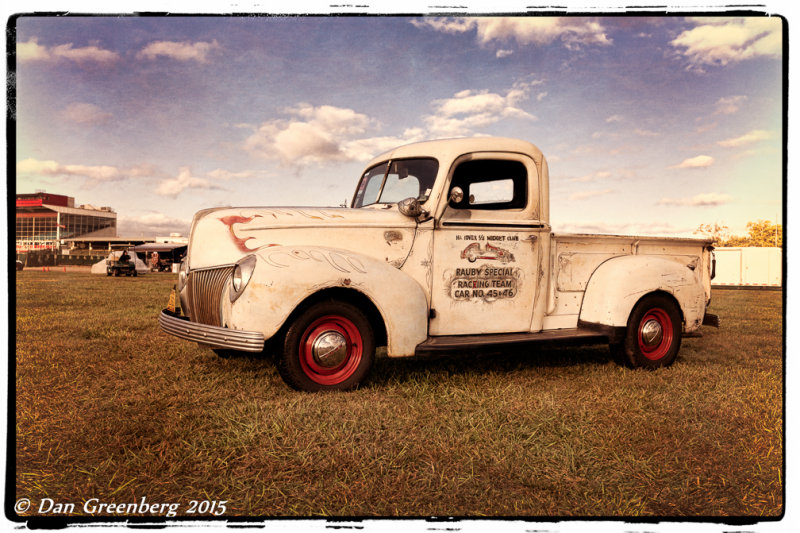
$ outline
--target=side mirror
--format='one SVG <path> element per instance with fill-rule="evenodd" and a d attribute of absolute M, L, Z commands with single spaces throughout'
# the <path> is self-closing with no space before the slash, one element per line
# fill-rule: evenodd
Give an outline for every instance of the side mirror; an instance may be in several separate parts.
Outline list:
<path fill-rule="evenodd" d="M 459 187 L 453 187 L 450 192 L 449 199 L 450 203 L 456 204 L 461 203 L 464 197 L 464 191 Z"/>
<path fill-rule="evenodd" d="M 414 197 L 410 197 L 403 200 L 398 203 L 398 210 L 404 215 L 412 218 L 416 218 L 426 213 L 422 207 L 418 199 Z"/>

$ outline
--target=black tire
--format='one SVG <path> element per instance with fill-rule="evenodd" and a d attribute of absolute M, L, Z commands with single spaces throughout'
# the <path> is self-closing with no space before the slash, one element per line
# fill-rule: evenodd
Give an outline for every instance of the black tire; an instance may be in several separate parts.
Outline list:
<path fill-rule="evenodd" d="M 297 390 L 313 392 L 327 390 L 348 390 L 356 388 L 368 375 L 374 362 L 375 352 L 374 334 L 369 320 L 356 306 L 342 301 L 329 300 L 315 304 L 299 314 L 289 326 L 285 335 L 283 349 L 277 354 L 276 365 L 283 380 L 291 387 Z"/>
<path fill-rule="evenodd" d="M 624 340 L 620 343 L 612 343 L 610 347 L 612 354 L 617 361 L 627 366 L 636 368 L 655 369 L 671 365 L 677 356 L 681 344 L 682 332 L 682 322 L 680 310 L 672 298 L 663 294 L 652 294 L 644 297 L 637 303 L 629 317 Z"/>
<path fill-rule="evenodd" d="M 135 277 L 138 277 L 138 272 L 135 270 L 134 270 L 132 275 Z"/>
<path fill-rule="evenodd" d="M 114 269 L 113 274 L 115 277 L 119 277 L 120 275 L 120 271 L 118 269 Z"/>

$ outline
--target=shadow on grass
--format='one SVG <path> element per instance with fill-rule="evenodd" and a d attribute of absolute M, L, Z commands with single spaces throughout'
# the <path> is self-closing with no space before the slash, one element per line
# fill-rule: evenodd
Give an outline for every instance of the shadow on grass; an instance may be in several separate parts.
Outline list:
<path fill-rule="evenodd" d="M 560 344 L 510 347 L 502 349 L 481 349 L 447 352 L 440 354 L 395 358 L 386 356 L 385 348 L 379 348 L 371 374 L 367 380 L 372 386 L 416 381 L 423 375 L 430 378 L 487 373 L 510 373 L 535 369 L 576 368 L 587 365 L 602 366 L 614 361 L 606 344 Z M 253 353 L 228 351 L 215 354 L 209 351 L 205 364 L 214 365 L 220 372 L 231 373 L 274 370 L 274 352 Z"/>
<path fill-rule="evenodd" d="M 375 385 L 389 381 L 413 381 L 419 374 L 448 376 L 487 373 L 510 373 L 535 369 L 579 367 L 586 365 L 605 365 L 614 360 L 606 345 L 543 345 L 497 349 L 474 350 L 403 358 L 377 357 L 370 382 Z"/>

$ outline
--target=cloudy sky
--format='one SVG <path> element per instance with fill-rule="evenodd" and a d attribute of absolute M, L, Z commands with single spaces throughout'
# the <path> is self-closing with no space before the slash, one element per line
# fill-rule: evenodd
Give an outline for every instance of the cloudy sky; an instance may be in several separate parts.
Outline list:
<path fill-rule="evenodd" d="M 552 224 L 555 230 L 614 233 L 687 234 L 706 222 L 728 225 L 734 233 L 744 233 L 747 221 L 776 218 L 782 214 L 782 20 L 768 17 L 509 17 L 63 17 L 31 16 L 16 19 L 16 192 L 46 191 L 74 196 L 77 204 L 113 207 L 118 213 L 120 235 L 187 233 L 192 214 L 201 208 L 226 205 L 337 205 L 348 202 L 367 159 L 396 145 L 424 139 L 484 135 L 520 137 L 541 147 L 550 164 Z"/>

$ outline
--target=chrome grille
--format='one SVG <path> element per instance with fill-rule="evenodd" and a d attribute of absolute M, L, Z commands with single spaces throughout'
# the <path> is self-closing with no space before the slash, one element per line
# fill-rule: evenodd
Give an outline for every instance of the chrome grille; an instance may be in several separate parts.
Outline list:
<path fill-rule="evenodd" d="M 220 303 L 225 284 L 233 272 L 233 266 L 214 269 L 194 271 L 190 272 L 187 279 L 188 303 L 188 315 L 192 321 L 213 326 L 221 326 Z"/>

